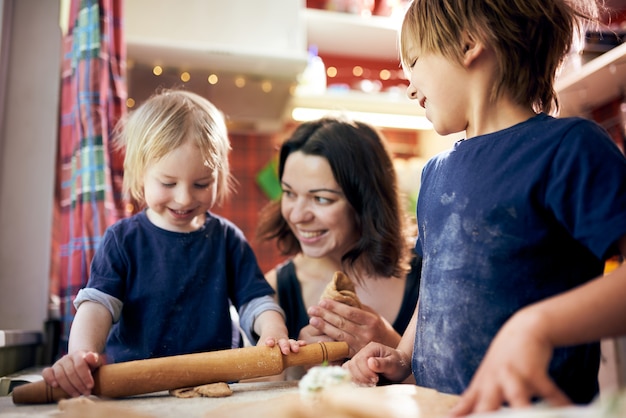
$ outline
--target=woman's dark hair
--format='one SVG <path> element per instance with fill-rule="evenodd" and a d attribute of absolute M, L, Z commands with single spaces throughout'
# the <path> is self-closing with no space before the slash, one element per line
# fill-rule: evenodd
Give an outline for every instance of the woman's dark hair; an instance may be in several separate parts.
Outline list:
<path fill-rule="evenodd" d="M 297 127 L 289 139 L 282 144 L 279 157 L 278 174 L 281 180 L 288 155 L 296 151 L 325 158 L 330 165 L 333 175 L 356 214 L 356 223 L 361 233 L 356 245 L 341 257 L 344 265 L 354 273 L 357 265 L 367 273 L 388 277 L 404 277 L 408 269 L 409 257 L 409 246 L 404 227 L 404 212 L 401 207 L 396 173 L 384 139 L 377 131 L 365 123 L 338 118 L 328 117 L 304 123 Z M 256 238 L 266 241 L 276 239 L 278 248 L 283 255 L 294 255 L 301 251 L 300 245 L 281 213 L 281 201 L 272 201 L 262 210 Z"/>

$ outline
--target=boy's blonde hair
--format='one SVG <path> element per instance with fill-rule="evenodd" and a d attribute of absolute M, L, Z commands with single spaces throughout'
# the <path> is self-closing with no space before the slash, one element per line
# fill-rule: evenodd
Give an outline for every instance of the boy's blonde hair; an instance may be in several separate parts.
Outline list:
<path fill-rule="evenodd" d="M 117 137 L 117 144 L 125 149 L 123 186 L 125 191 L 140 204 L 144 204 L 143 176 L 148 165 L 156 162 L 170 152 L 188 141 L 193 141 L 197 146 L 205 166 L 216 173 L 216 203 L 221 204 L 232 190 L 232 177 L 230 172 L 228 156 L 231 147 L 223 114 L 208 100 L 198 94 L 181 90 L 163 90 L 152 96 L 128 116 L 120 127 L 120 133 Z"/>
<path fill-rule="evenodd" d="M 400 50 L 403 68 L 411 66 L 409 50 L 413 46 L 423 53 L 437 53 L 457 62 L 462 63 L 465 44 L 468 39 L 481 42 L 495 54 L 498 63 L 497 79 L 490 96 L 495 99 L 505 92 L 518 104 L 532 107 L 536 112 L 557 113 L 559 105 L 554 86 L 556 74 L 563 60 L 571 49 L 575 41 L 581 41 L 580 37 L 585 35 L 585 22 L 597 22 L 599 7 L 594 0 L 414 0 L 405 15 L 400 34 Z"/>

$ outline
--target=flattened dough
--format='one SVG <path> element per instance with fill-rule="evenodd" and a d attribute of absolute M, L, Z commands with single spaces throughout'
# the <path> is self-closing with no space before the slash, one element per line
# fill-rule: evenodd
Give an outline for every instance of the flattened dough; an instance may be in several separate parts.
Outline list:
<path fill-rule="evenodd" d="M 180 398 L 211 397 L 224 397 L 231 396 L 233 393 L 228 384 L 224 382 L 218 382 L 194 387 L 175 389 L 169 391 L 170 395 Z"/>

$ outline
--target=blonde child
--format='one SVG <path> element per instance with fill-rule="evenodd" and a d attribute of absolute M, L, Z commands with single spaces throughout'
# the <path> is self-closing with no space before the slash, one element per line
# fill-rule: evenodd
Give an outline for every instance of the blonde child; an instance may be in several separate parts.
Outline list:
<path fill-rule="evenodd" d="M 145 209 L 134 216 L 121 220 L 108 229 L 94 257 L 87 286 L 79 292 L 74 303 L 77 309 L 70 334 L 68 354 L 43 371 L 44 380 L 53 387 L 59 386 L 72 396 L 89 394 L 93 385 L 92 371 L 106 362 L 117 362 L 231 348 L 237 344 L 233 339 L 233 324 L 230 314 L 230 304 L 237 308 L 241 321 L 241 327 L 252 341 L 258 340 L 269 346 L 279 345 L 282 353 L 297 352 L 300 343 L 288 338 L 282 310 L 273 300 L 273 290 L 266 281 L 242 232 L 231 222 L 210 212 L 211 208 L 229 195 L 231 183 L 228 158 L 230 145 L 223 116 L 215 106 L 197 94 L 184 91 L 166 90 L 151 97 L 129 116 L 119 140 L 126 150 L 124 166 L 124 187 L 136 201 L 145 204 Z"/>

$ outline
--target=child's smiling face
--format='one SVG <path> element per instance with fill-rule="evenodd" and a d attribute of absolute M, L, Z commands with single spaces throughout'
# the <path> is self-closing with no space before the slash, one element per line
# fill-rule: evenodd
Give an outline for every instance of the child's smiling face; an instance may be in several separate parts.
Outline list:
<path fill-rule="evenodd" d="M 167 230 L 179 232 L 188 232 L 198 229 L 204 222 L 206 212 L 214 205 L 216 197 L 217 173 L 207 167 L 203 162 L 198 147 L 189 140 L 182 145 L 176 148 L 157 161 L 149 165 L 144 173 L 143 182 L 145 200 L 148 207 L 148 217 L 156 225 Z"/>
<path fill-rule="evenodd" d="M 420 51 L 417 46 L 410 46 L 407 50 L 409 54 L 404 61 L 408 64 L 405 69 L 407 73 L 410 83 L 407 89 L 407 94 L 410 99 L 417 100 L 419 105 L 424 108 L 427 119 L 432 123 L 435 130 L 441 135 L 447 135 L 465 130 L 467 125 L 468 93 L 468 85 L 465 68 L 460 64 L 437 53 Z"/>

